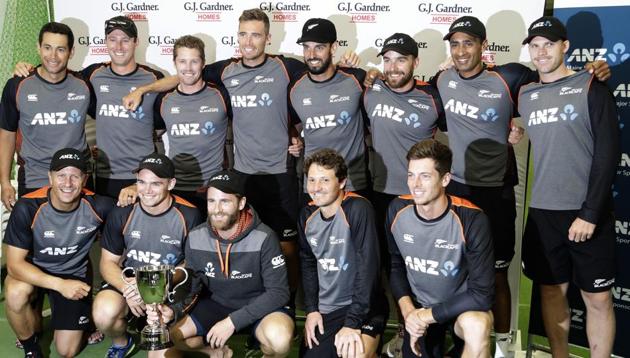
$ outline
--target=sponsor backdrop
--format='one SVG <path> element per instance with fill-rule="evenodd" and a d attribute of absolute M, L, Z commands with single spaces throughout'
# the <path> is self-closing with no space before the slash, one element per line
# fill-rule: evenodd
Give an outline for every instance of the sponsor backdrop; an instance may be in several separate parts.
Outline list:
<path fill-rule="evenodd" d="M 630 16 L 630 1 L 606 1 L 606 6 L 593 7 L 591 2 L 576 0 L 555 0 L 554 14 L 566 24 L 570 41 L 570 48 L 566 58 L 568 64 L 574 69 L 581 69 L 585 63 L 595 60 L 606 60 L 611 67 L 612 77 L 607 83 L 614 95 L 618 108 L 622 152 L 617 170 L 617 175 L 613 190 L 615 202 L 617 252 L 617 277 L 612 291 L 614 308 L 616 315 L 617 331 L 614 352 L 618 356 L 630 357 L 630 343 L 627 332 L 630 332 L 630 273 L 627 263 L 630 259 L 630 100 L 630 41 L 627 35 L 630 29 L 630 25 L 627 20 Z M 577 345 L 588 347 L 586 335 L 586 310 L 578 290 L 572 287 L 568 296 L 571 309 L 571 319 L 570 342 Z M 540 316 L 540 304 L 537 292 L 533 292 L 530 320 L 530 333 L 544 336 L 544 330 Z"/>
<path fill-rule="evenodd" d="M 139 62 L 148 64 L 167 73 L 174 73 L 172 61 L 172 47 L 177 37 L 190 33 L 201 38 L 206 44 L 207 63 L 239 55 L 237 41 L 238 17 L 244 9 L 259 8 L 267 12 L 271 21 L 271 42 L 266 51 L 301 58 L 301 47 L 295 43 L 300 34 L 303 23 L 311 17 L 329 18 L 337 27 L 339 48 L 337 58 L 350 49 L 360 55 L 364 67 L 381 67 L 381 59 L 376 57 L 385 38 L 396 32 L 408 33 L 419 42 L 420 65 L 416 73 L 422 79 L 427 80 L 437 71 L 438 65 L 447 58 L 447 44 L 442 39 L 452 21 L 461 16 L 470 15 L 479 17 L 487 26 L 489 46 L 484 55 L 484 61 L 492 63 L 523 62 L 530 61 L 521 44 L 529 24 L 543 13 L 545 0 L 517 1 L 485 0 L 434 1 L 384 0 L 325 0 L 317 2 L 306 0 L 263 1 L 259 0 L 210 0 L 206 1 L 160 0 L 110 1 L 54 0 L 54 18 L 71 26 L 77 39 L 74 58 L 70 62 L 71 69 L 79 69 L 92 63 L 109 60 L 104 40 L 104 21 L 112 16 L 124 15 L 135 19 L 139 32 L 139 46 L 136 54 Z M 527 143 L 516 147 L 520 177 L 523 178 L 527 161 Z M 510 271 L 510 279 L 515 290 L 520 276 L 519 265 L 515 264 Z M 516 189 L 520 198 L 518 223 L 522 222 L 522 186 Z M 88 121 L 88 138 L 93 137 L 92 121 Z M 514 309 L 512 322 L 515 328 L 518 309 Z M 513 307 L 518 307 L 516 291 L 513 298 Z M 519 241 L 517 252 L 521 252 Z"/>

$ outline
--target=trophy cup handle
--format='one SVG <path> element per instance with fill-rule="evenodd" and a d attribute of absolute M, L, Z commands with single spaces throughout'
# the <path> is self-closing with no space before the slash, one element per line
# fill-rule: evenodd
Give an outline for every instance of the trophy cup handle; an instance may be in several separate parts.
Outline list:
<path fill-rule="evenodd" d="M 186 269 L 180 266 L 173 268 L 173 274 L 175 270 L 182 270 L 185 276 L 184 280 L 182 281 L 174 287 L 172 291 L 168 292 L 168 301 L 172 303 L 174 299 L 174 294 L 176 293 L 176 289 L 185 283 L 188 279 L 188 274 Z"/>
<path fill-rule="evenodd" d="M 132 281 L 128 281 L 126 276 L 125 273 L 130 270 L 133 272 L 133 273 L 135 277 L 135 271 L 133 267 L 127 267 L 123 269 L 121 273 L 122 280 L 128 285 L 133 285 L 133 283 Z"/>

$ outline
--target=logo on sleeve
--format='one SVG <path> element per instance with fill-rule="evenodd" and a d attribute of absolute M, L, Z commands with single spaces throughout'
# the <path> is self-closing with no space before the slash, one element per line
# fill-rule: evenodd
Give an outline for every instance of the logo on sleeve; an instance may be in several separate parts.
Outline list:
<path fill-rule="evenodd" d="M 84 95 L 79 95 L 71 92 L 67 94 L 67 100 L 70 101 L 85 100 L 86 96 Z"/>
<path fill-rule="evenodd" d="M 38 102 L 38 95 L 36 94 L 28 94 L 27 97 L 27 101 L 30 102 Z"/>
<path fill-rule="evenodd" d="M 272 266 L 273 264 L 273 269 L 275 269 L 277 268 L 285 265 L 285 260 L 282 254 L 272 258 L 271 260 Z"/>
<path fill-rule="evenodd" d="M 205 267 L 204 270 L 204 274 L 208 277 L 214 278 L 215 277 L 215 273 L 214 271 L 215 269 L 212 263 L 213 262 L 208 262 Z"/>
<path fill-rule="evenodd" d="M 241 273 L 240 271 L 234 270 L 231 273 L 230 278 L 233 279 L 243 279 L 252 278 L 254 274 L 250 273 Z"/>

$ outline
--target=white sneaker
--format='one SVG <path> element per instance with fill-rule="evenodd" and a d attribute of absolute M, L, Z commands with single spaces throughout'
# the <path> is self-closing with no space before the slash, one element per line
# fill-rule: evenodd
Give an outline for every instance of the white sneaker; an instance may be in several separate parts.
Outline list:
<path fill-rule="evenodd" d="M 404 333 L 404 326 L 399 325 L 398 333 L 389 340 L 383 347 L 381 353 L 383 356 L 393 358 L 402 358 L 402 349 Z"/>
<path fill-rule="evenodd" d="M 515 353 L 509 350 L 511 343 L 511 333 L 499 333 L 495 335 L 495 351 L 494 358 L 512 358 Z"/>

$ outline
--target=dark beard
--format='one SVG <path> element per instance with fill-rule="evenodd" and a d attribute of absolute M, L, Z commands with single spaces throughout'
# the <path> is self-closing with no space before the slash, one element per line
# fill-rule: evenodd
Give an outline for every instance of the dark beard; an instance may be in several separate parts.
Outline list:
<path fill-rule="evenodd" d="M 309 72 L 314 75 L 318 75 L 322 74 L 330 67 L 332 60 L 332 55 L 325 60 L 323 61 L 321 66 L 317 68 L 311 67 L 311 66 L 307 61 L 306 64 L 309 69 Z"/>

